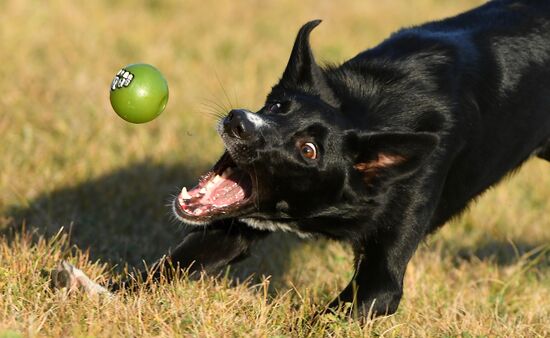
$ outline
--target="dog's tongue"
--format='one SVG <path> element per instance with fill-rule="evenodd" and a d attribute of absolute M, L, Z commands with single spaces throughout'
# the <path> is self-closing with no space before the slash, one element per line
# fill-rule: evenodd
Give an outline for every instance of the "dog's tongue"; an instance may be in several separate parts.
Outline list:
<path fill-rule="evenodd" d="M 239 170 L 235 170 L 231 168 L 227 168 L 221 175 L 216 174 L 212 174 L 210 178 L 203 182 L 193 189 L 188 192 L 184 186 L 178 198 L 180 206 L 186 211 L 196 215 L 200 215 L 209 211 L 214 208 L 220 208 L 229 206 L 245 199 L 246 194 L 245 189 L 248 189 L 249 180 L 247 174 Z"/>

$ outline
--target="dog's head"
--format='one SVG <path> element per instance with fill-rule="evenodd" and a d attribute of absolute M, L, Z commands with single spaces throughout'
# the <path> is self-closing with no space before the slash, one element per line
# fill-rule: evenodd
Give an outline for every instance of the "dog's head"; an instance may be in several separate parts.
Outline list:
<path fill-rule="evenodd" d="M 324 70 L 316 64 L 309 43 L 309 33 L 321 22 L 317 20 L 305 24 L 299 31 L 287 66 L 281 79 L 268 96 L 264 107 L 255 113 L 242 109 L 232 110 L 217 126 L 226 150 L 212 169 L 201 178 L 197 186 L 189 190 L 184 188 L 174 203 L 174 212 L 183 222 L 200 225 L 224 218 L 238 218 L 253 226 L 266 229 L 305 230 L 300 228 L 311 220 L 334 219 L 354 219 L 375 196 L 374 189 L 413 172 L 417 169 L 437 142 L 434 136 L 420 133 L 370 133 L 355 126 L 355 119 L 341 109 L 341 103 Z"/>

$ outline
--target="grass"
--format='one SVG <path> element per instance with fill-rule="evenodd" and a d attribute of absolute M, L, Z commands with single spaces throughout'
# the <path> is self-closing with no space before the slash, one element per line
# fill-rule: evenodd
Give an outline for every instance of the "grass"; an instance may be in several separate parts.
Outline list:
<path fill-rule="evenodd" d="M 0 302 L 0 337 L 39 336 L 344 336 L 541 337 L 550 335 L 550 212 L 550 179 L 548 163 L 532 159 L 515 175 L 484 195 L 470 210 L 423 244 L 413 259 L 406 274 L 405 295 L 397 315 L 361 324 L 339 316 L 326 316 L 316 323 L 308 321 L 317 309 L 330 300 L 352 275 L 351 257 L 347 247 L 326 240 L 302 241 L 288 235 L 277 235 L 256 249 L 254 257 L 235 266 L 222 278 L 205 277 L 197 283 L 185 279 L 109 300 L 51 290 L 44 271 L 53 268 L 59 259 L 67 259 L 98 280 L 120 275 L 124 268 L 149 263 L 176 243 L 184 229 L 170 219 L 165 202 L 182 184 L 189 184 L 221 153 L 221 144 L 214 132 L 215 114 L 233 107 L 260 107 L 266 93 L 282 73 L 297 28 L 308 19 L 322 18 L 326 21 L 313 33 L 312 44 L 320 61 L 339 62 L 378 42 L 399 27 L 452 15 L 482 2 L 476 1 L 397 0 L 393 1 L 260 1 L 224 2 L 212 1 L 53 1 L 9 0 L 1 2 L 0 27 L 0 107 Z M 137 126 L 123 122 L 110 109 L 107 92 L 112 77 L 122 65 L 140 61 L 155 64 L 167 77 L 171 92 L 167 110 L 154 122 Z M 247 283 L 234 283 L 254 273 Z"/>

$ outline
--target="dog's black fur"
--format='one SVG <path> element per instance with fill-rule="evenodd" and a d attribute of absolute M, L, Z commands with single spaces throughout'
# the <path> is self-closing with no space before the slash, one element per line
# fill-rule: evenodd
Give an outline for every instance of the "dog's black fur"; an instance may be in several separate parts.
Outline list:
<path fill-rule="evenodd" d="M 354 248 L 356 271 L 352 280 L 331 306 L 356 300 L 360 313 L 390 314 L 396 311 L 403 292 L 403 277 L 408 263 L 420 242 L 429 234 L 466 208 L 469 202 L 535 154 L 550 161 L 550 2 L 545 0 L 497 0 L 455 17 L 399 31 L 376 47 L 363 52 L 341 65 L 322 68 L 316 64 L 308 41 L 310 33 L 321 21 L 307 22 L 299 31 L 287 66 L 281 79 L 268 96 L 266 105 L 254 115 L 246 110 L 233 110 L 220 124 L 220 132 L 227 149 L 218 166 L 225 161 L 251 177 L 248 203 L 199 216 L 185 215 L 175 200 L 173 209 L 183 221 L 204 225 L 193 229 L 170 257 L 173 265 L 213 271 L 246 255 L 251 244 L 274 230 L 293 231 L 303 236 L 318 234 L 351 243 Z"/>

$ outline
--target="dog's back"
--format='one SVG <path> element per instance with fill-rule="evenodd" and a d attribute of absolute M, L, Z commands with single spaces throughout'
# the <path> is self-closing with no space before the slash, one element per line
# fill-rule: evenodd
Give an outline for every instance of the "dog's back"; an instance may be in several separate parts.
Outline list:
<path fill-rule="evenodd" d="M 452 108 L 441 123 L 434 125 L 434 116 L 425 108 L 425 119 L 419 119 L 419 112 L 407 114 L 398 109 L 390 109 L 383 120 L 366 116 L 368 128 L 377 129 L 392 128 L 391 122 L 409 126 L 415 131 L 433 131 L 429 128 L 448 128 L 442 142 L 446 143 L 446 163 L 450 167 L 437 169 L 447 173 L 439 204 L 432 220 L 431 229 L 436 228 L 465 207 L 470 200 L 498 181 L 509 172 L 519 166 L 534 153 L 550 161 L 550 1 L 536 0 L 502 0 L 490 2 L 477 9 L 449 19 L 438 21 L 399 31 L 377 47 L 362 53 L 351 60 L 347 64 L 370 64 L 379 68 L 383 60 L 388 60 L 417 75 L 409 75 L 413 81 L 417 81 L 415 95 L 422 95 L 422 81 L 440 87 L 428 89 L 431 93 L 441 91 L 447 97 L 442 97 Z M 426 120 L 430 123 L 422 125 L 417 122 Z"/>
<path fill-rule="evenodd" d="M 450 20 L 428 25 L 427 29 L 434 28 L 450 29 L 459 26 L 466 27 L 466 34 L 473 50 L 472 61 L 478 64 L 473 68 L 464 67 L 458 87 L 460 91 L 467 90 L 470 100 L 461 103 L 455 115 L 463 130 L 459 135 L 465 135 L 464 144 L 459 152 L 449 173 L 443 195 L 445 210 L 438 208 L 442 220 L 434 219 L 434 227 L 444 219 L 450 201 L 457 208 L 463 208 L 469 200 L 502 178 L 505 174 L 518 167 L 533 154 L 533 149 L 547 147 L 550 139 L 550 1 L 493 1 L 478 11 L 465 14 Z"/>

